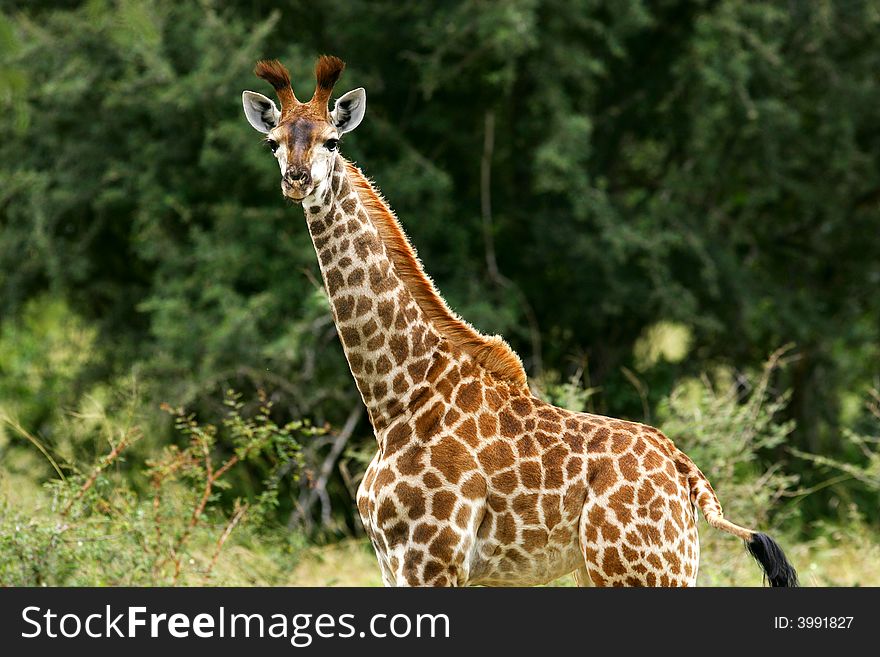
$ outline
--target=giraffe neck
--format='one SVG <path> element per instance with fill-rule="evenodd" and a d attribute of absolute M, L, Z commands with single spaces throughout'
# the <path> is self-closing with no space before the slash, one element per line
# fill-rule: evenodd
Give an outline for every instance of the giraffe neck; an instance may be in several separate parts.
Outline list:
<path fill-rule="evenodd" d="M 332 174 L 303 204 L 308 227 L 319 261 L 320 268 L 337 329 L 347 360 L 372 422 L 377 431 L 387 427 L 394 418 L 428 392 L 426 373 L 441 343 L 439 331 L 434 328 L 395 269 L 386 248 L 348 176 L 344 158 L 337 156 Z"/>

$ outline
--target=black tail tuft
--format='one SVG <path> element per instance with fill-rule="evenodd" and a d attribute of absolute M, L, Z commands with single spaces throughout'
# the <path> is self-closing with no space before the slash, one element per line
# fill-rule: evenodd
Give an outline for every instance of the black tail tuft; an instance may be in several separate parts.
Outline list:
<path fill-rule="evenodd" d="M 798 587 L 799 583 L 796 570 L 787 559 L 781 547 L 770 537 L 764 533 L 756 532 L 746 544 L 748 551 L 761 566 L 765 574 L 765 581 L 769 581 L 771 587 Z"/>

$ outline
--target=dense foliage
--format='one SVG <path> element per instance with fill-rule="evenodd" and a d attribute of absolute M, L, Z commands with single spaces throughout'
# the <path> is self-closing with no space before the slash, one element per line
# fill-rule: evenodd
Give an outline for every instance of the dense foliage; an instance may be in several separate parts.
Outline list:
<path fill-rule="evenodd" d="M 0 4 L 0 415 L 0 458 L 8 475 L 50 480 L 57 475 L 26 434 L 62 462 L 99 458 L 110 451 L 98 420 L 91 431 L 70 431 L 71 413 L 79 422 L 96 408 L 118 423 L 135 412 L 145 437 L 130 449 L 130 462 L 144 462 L 171 443 L 186 444 L 159 406 L 163 401 L 217 423 L 227 388 L 243 391 L 246 415 L 259 405 L 256 390 L 268 390 L 278 427 L 297 418 L 332 427 L 327 436 L 304 439 L 301 457 L 327 486 L 316 497 L 309 478 L 284 484 L 277 504 L 283 521 L 353 531 L 351 491 L 373 445 L 336 336 L 299 209 L 281 201 L 276 165 L 241 114 L 241 90 L 269 91 L 250 72 L 256 58 L 280 57 L 293 72 L 295 87 L 311 91 L 314 55 L 336 53 L 350 64 L 336 93 L 364 85 L 370 98 L 366 120 L 340 147 L 373 177 L 405 224 L 432 276 L 454 308 L 484 331 L 505 333 L 544 392 L 595 411 L 640 420 L 662 420 L 681 389 L 703 373 L 725 382 L 759 367 L 777 347 L 790 344 L 786 362 L 764 384 L 777 393 L 768 422 L 785 429 L 743 453 L 816 491 L 797 506 L 806 520 L 846 513 L 844 499 L 878 523 L 877 489 L 852 476 L 828 482 L 832 466 L 802 456 L 811 453 L 860 468 L 877 455 L 846 437 L 863 434 L 873 418 L 863 404 L 880 376 L 880 22 L 880 6 L 867 0 L 802 2 L 729 0 L 436 2 L 90 0 L 83 2 L 45 0 Z M 247 463 L 231 480 L 225 503 L 258 490 L 268 466 Z M 145 495 L 150 481 L 135 468 L 130 485 Z M 222 431 L 215 449 L 228 458 L 236 447 Z M 736 441 L 715 454 L 736 455 Z M 743 420 L 730 410 L 721 423 Z"/>

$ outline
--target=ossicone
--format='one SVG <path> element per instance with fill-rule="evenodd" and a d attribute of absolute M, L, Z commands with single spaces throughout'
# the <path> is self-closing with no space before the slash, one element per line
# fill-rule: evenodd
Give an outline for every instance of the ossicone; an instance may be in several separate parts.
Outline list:
<path fill-rule="evenodd" d="M 289 72 L 283 64 L 276 59 L 271 60 L 261 60 L 256 63 L 254 70 L 254 74 L 258 77 L 266 81 L 273 86 L 284 110 L 289 109 L 293 106 L 299 104 L 292 88 Z"/>
<path fill-rule="evenodd" d="M 337 57 L 330 55 L 323 55 L 318 58 L 315 66 L 316 88 L 311 102 L 315 104 L 326 104 L 329 100 L 332 90 L 339 79 L 345 67 L 344 61 Z"/>

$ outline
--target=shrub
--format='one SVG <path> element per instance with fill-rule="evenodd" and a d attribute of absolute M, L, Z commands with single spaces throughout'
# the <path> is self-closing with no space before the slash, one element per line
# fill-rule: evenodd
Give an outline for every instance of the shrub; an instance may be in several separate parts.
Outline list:
<path fill-rule="evenodd" d="M 727 517 L 741 525 L 773 533 L 770 523 L 781 524 L 793 507 L 784 503 L 798 481 L 797 475 L 785 474 L 778 458 L 767 468 L 763 456 L 780 453 L 775 448 L 785 444 L 794 427 L 793 421 L 780 421 L 780 414 L 788 401 L 788 393 L 774 391 L 771 384 L 773 374 L 781 367 L 785 349 L 772 354 L 761 372 L 751 375 L 735 374 L 721 369 L 713 380 L 706 376 L 698 380 L 688 380 L 678 385 L 659 407 L 660 427 L 701 469 L 715 488 Z M 747 555 L 731 537 L 700 523 L 702 560 L 701 582 L 709 585 L 732 581 Z M 751 582 L 738 581 L 739 585 L 760 583 L 760 573 L 756 568 L 746 571 L 755 579 Z"/>
<path fill-rule="evenodd" d="M 60 477 L 46 485 L 46 497 L 32 511 L 6 497 L 0 500 L 0 585 L 155 585 L 213 583 L 213 574 L 232 535 L 246 527 L 242 542 L 253 541 L 256 529 L 272 549 L 290 552 L 294 544 L 272 528 L 269 519 L 277 501 L 278 483 L 283 476 L 298 477 L 301 469 L 300 440 L 320 432 L 299 420 L 280 426 L 271 419 L 271 403 L 262 395 L 258 412 L 252 417 L 245 417 L 240 397 L 230 392 L 226 399 L 227 413 L 221 425 L 203 424 L 180 409 L 168 408 L 184 444 L 167 447 L 154 459 L 143 473 L 151 483 L 151 495 L 140 494 L 132 487 L 130 474 L 122 472 L 126 450 L 140 438 L 140 430 L 134 426 L 116 435 L 107 454 L 85 468 L 67 464 L 59 470 Z M 248 498 L 238 497 L 226 504 L 222 498 L 230 473 L 247 461 L 259 460 L 271 467 L 262 488 Z M 220 454 L 220 435 L 224 445 L 232 445 L 232 453 Z"/>

